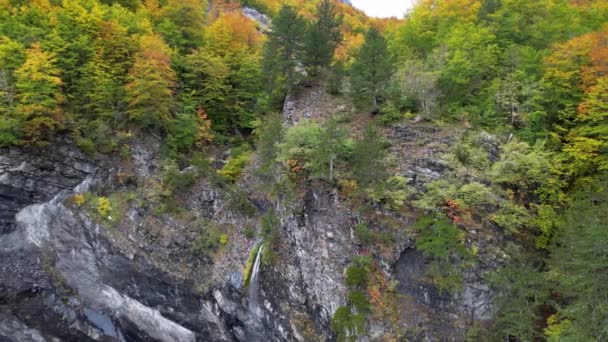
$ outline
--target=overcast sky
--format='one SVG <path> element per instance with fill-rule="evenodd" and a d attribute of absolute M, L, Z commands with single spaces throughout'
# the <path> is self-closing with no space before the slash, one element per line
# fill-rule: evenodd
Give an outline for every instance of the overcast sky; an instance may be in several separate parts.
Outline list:
<path fill-rule="evenodd" d="M 351 0 L 351 3 L 356 7 L 364 11 L 367 15 L 377 17 L 389 17 L 394 16 L 398 18 L 402 18 L 405 12 L 411 7 L 414 0 Z"/>

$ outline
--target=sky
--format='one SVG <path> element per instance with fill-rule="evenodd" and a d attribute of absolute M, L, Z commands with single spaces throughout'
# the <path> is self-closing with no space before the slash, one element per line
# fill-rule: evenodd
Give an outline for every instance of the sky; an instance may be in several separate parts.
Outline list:
<path fill-rule="evenodd" d="M 381 17 L 389 17 L 394 16 L 400 18 L 402 18 L 404 14 L 413 4 L 414 0 L 350 0 L 354 7 L 358 8 L 364 11 L 368 16 Z"/>

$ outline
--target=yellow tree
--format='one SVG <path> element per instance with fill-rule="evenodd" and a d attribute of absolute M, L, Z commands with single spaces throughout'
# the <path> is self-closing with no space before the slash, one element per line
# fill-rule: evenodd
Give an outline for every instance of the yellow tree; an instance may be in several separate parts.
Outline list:
<path fill-rule="evenodd" d="M 26 58 L 24 64 L 15 71 L 17 97 L 18 101 L 15 112 L 23 124 L 23 131 L 26 139 L 31 143 L 44 143 L 50 141 L 54 134 L 63 125 L 63 113 L 61 105 L 64 100 L 61 90 L 62 81 L 60 77 L 60 71 L 56 64 L 56 58 L 53 53 L 42 50 L 40 43 L 34 43 L 26 52 Z"/>
<path fill-rule="evenodd" d="M 134 62 L 129 73 L 129 83 L 125 86 L 128 99 L 128 108 L 127 112 L 129 119 L 149 127 L 157 127 L 170 118 L 173 105 L 173 89 L 175 85 L 176 75 L 171 66 L 170 50 L 160 36 L 153 34 L 141 36 L 139 50 L 135 55 Z"/>

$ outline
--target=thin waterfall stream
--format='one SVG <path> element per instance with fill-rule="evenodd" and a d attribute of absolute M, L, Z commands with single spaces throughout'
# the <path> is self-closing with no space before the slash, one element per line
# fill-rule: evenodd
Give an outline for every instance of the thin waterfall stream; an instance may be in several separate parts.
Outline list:
<path fill-rule="evenodd" d="M 261 258 L 264 247 L 263 244 L 258 250 L 251 273 L 248 290 L 248 315 L 247 338 L 248 341 L 260 341 L 263 327 L 262 322 L 263 315 L 262 310 L 259 304 L 259 273 L 261 262 Z"/>

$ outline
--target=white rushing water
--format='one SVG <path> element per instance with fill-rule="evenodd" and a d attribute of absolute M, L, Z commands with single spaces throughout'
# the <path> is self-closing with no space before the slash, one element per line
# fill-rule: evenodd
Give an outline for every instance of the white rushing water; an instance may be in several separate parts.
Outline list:
<path fill-rule="evenodd" d="M 62 202 L 70 195 L 76 193 L 85 193 L 93 185 L 94 181 L 93 176 L 89 175 L 72 190 L 63 190 L 58 193 L 48 202 L 33 204 L 26 207 L 17 213 L 15 218 L 17 224 L 23 227 L 23 233 L 26 240 L 39 247 L 42 246 L 43 242 L 49 239 L 49 232 L 48 227 L 54 213 L 59 212 L 59 207 L 63 206 Z"/>
<path fill-rule="evenodd" d="M 261 262 L 261 258 L 264 247 L 264 244 L 258 250 L 251 273 L 248 290 L 248 312 L 249 324 L 247 328 L 248 341 L 259 341 L 261 340 L 262 318 L 263 316 L 261 308 L 259 304 L 259 273 Z"/>

